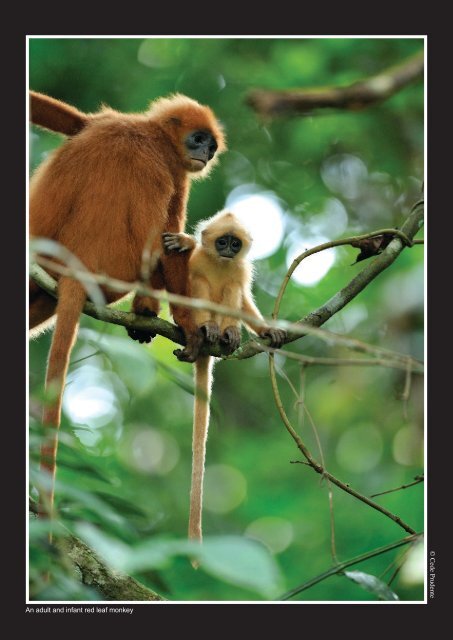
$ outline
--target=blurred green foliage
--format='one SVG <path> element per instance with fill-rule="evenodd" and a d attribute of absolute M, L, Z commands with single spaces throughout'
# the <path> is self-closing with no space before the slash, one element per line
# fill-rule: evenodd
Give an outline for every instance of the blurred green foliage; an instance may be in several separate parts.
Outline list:
<path fill-rule="evenodd" d="M 57 503 L 62 523 L 109 559 L 170 600 L 261 600 L 275 597 L 331 567 L 329 502 L 326 484 L 304 465 L 289 463 L 301 458 L 280 420 L 272 396 L 266 356 L 216 364 L 213 412 L 207 455 L 206 506 L 204 516 L 206 552 L 205 570 L 193 571 L 185 545 L 191 461 L 192 377 L 190 366 L 177 362 L 172 353 L 174 345 L 158 336 L 149 348 L 131 342 L 123 329 L 83 317 L 78 341 L 73 353 L 65 398 L 58 469 Z M 188 211 L 189 226 L 221 209 L 234 187 L 275 196 L 281 208 L 285 235 L 272 254 L 256 262 L 256 300 L 263 313 L 269 316 L 292 251 L 301 252 L 312 237 L 334 238 L 402 224 L 413 203 L 420 198 L 423 175 L 423 85 L 415 82 L 381 105 L 356 113 L 332 112 L 263 122 L 243 101 L 251 87 L 284 88 L 347 84 L 380 71 L 423 48 L 423 40 L 414 38 L 204 39 L 29 39 L 30 87 L 68 102 L 85 111 L 95 111 L 104 103 L 123 111 L 144 111 L 152 98 L 179 91 L 210 105 L 225 125 L 229 148 L 209 180 L 193 184 Z M 305 403 L 318 432 L 327 469 L 366 495 L 406 484 L 423 471 L 423 382 L 413 375 L 408 402 L 401 400 L 406 380 L 405 372 L 380 367 L 310 366 L 302 372 L 299 363 L 278 358 L 280 389 L 286 410 L 316 458 L 321 458 L 309 418 L 303 418 L 297 396 L 303 384 Z M 423 246 L 405 250 L 398 260 L 328 324 L 327 329 L 423 358 Z M 405 532 L 382 515 L 335 488 L 333 492 L 336 548 L 341 561 L 404 537 Z M 103 599 L 97 591 L 80 584 L 47 546 L 44 523 L 30 522 L 30 595 L 31 599 L 88 600 Z M 335 262 L 312 287 L 291 281 L 282 304 L 280 316 L 295 321 L 324 302 L 367 264 L 353 264 L 358 251 L 344 246 L 335 250 Z M 372 559 L 353 568 L 388 581 L 403 556 L 407 560 L 390 585 L 401 600 L 423 600 L 423 563 L 405 548 Z M 334 576 L 297 596 L 302 600 L 343 601 L 375 600 L 377 595 L 345 576 Z M 375 499 L 419 531 L 424 527 L 423 488 L 422 484 Z M 46 332 L 30 344 L 30 399 L 42 402 L 45 365 L 51 334 Z M 30 162 L 32 170 L 63 141 L 61 137 L 32 128 Z M 355 355 L 308 337 L 289 346 L 288 350 L 315 356 L 345 357 Z M 30 420 L 30 477 L 33 496 L 41 479 L 37 463 L 41 426 L 35 415 Z M 50 584 L 41 579 L 50 562 L 53 568 Z"/>

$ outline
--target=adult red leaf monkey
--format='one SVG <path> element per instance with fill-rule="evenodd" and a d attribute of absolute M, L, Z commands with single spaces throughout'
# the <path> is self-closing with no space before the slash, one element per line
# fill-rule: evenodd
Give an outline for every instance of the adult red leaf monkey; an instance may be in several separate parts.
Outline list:
<path fill-rule="evenodd" d="M 170 252 L 181 252 L 190 251 L 189 266 L 189 295 L 227 306 L 262 320 L 262 316 L 253 301 L 251 290 L 254 267 L 246 257 L 252 241 L 246 229 L 234 215 L 227 211 L 221 211 L 208 220 L 201 222 L 197 228 L 197 234 L 201 239 L 201 245 L 191 236 L 184 234 L 164 233 L 163 240 L 165 249 Z M 192 313 L 199 332 L 192 335 L 185 349 L 174 351 L 181 361 L 195 362 L 195 390 L 193 432 L 193 455 L 189 526 L 189 538 L 202 542 L 202 502 L 205 456 L 209 422 L 209 409 L 212 380 L 213 360 L 212 356 L 198 356 L 203 342 L 212 343 L 218 339 L 227 346 L 228 351 L 232 352 L 239 347 L 241 321 L 237 318 L 219 315 L 210 311 L 193 309 Z M 285 338 L 285 332 L 279 329 L 265 328 L 248 321 L 247 325 L 261 337 L 271 337 L 271 347 L 280 348 Z"/>
<path fill-rule="evenodd" d="M 30 183 L 30 231 L 32 236 L 46 237 L 58 241 L 78 257 L 88 270 L 130 282 L 140 279 L 141 260 L 145 245 L 152 237 L 151 252 L 162 253 L 162 232 L 183 232 L 186 216 L 186 207 L 191 177 L 205 177 L 225 146 L 221 127 L 210 109 L 183 95 L 161 98 L 152 103 L 148 111 L 141 114 L 122 114 L 106 107 L 96 114 L 84 114 L 70 106 L 41 94 L 31 93 L 31 120 L 37 124 L 72 136 L 37 169 Z M 44 410 L 43 423 L 55 427 L 42 448 L 41 466 L 54 478 L 56 466 L 57 432 L 61 415 L 61 403 L 70 354 L 76 335 L 80 314 L 86 299 L 86 292 L 79 282 L 68 277 L 60 277 L 58 303 L 34 283 L 30 283 L 30 328 L 37 327 L 56 313 L 57 319 L 50 351 L 46 376 L 46 387 L 53 386 L 57 400 Z M 185 295 L 187 292 L 187 255 L 163 255 L 151 277 L 151 287 Z M 173 306 L 172 311 L 175 322 L 183 328 L 187 338 L 196 330 L 190 311 Z M 134 312 L 157 316 L 159 309 L 158 300 L 137 296 L 132 304 Z M 109 303 L 122 295 L 105 288 L 104 295 Z M 144 341 L 150 341 L 150 335 L 132 331 L 132 337 Z M 47 510 L 52 512 L 53 488 Z M 41 500 L 41 511 L 46 511 Z"/>

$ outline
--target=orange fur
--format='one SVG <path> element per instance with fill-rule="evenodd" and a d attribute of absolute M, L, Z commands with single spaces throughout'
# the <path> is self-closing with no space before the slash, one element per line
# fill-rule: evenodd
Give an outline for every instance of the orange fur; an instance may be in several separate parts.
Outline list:
<path fill-rule="evenodd" d="M 161 233 L 166 232 L 182 232 L 185 226 L 187 202 L 191 178 L 206 175 L 225 146 L 223 133 L 212 111 L 186 96 L 178 95 L 156 100 L 144 114 L 124 114 L 105 107 L 97 114 L 82 114 L 70 106 L 42 95 L 32 93 L 31 121 L 53 130 L 76 135 L 68 140 L 37 168 L 30 185 L 30 231 L 32 236 L 50 238 L 62 244 L 79 258 L 88 270 L 130 282 L 139 280 L 144 246 L 151 240 L 151 252 L 160 255 L 159 263 L 151 279 L 153 286 L 181 294 L 187 294 L 187 255 L 163 255 L 161 251 Z M 59 282 L 59 300 L 56 309 L 57 321 L 50 351 L 46 385 L 57 388 L 57 400 L 44 412 L 44 424 L 59 427 L 61 402 L 69 357 L 76 333 L 79 317 L 86 295 L 81 285 L 62 277 Z M 192 160 L 186 141 L 188 135 L 199 130 L 208 131 L 217 144 L 217 153 L 200 171 L 200 161 Z M 50 319 L 55 312 L 55 302 L 32 282 L 30 286 L 30 329 Z M 43 465 L 54 477 L 56 454 L 55 428 L 44 447 Z M 192 316 L 186 310 L 171 306 L 174 318 L 188 336 L 195 331 Z M 135 297 L 133 311 L 159 313 L 158 301 L 149 298 Z M 104 293 L 108 302 L 118 299 L 121 295 L 104 287 Z"/>

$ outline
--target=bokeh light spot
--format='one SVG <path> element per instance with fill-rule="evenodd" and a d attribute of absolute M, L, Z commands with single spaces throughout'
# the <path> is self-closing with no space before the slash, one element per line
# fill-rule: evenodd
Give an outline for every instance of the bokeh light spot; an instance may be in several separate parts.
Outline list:
<path fill-rule="evenodd" d="M 414 547 L 409 551 L 400 573 L 400 582 L 408 586 L 413 586 L 419 584 L 423 584 L 426 569 L 425 568 L 425 558 L 423 541 L 414 545 Z"/>
<path fill-rule="evenodd" d="M 104 375 L 102 371 L 90 366 L 84 366 L 71 373 L 68 377 L 68 382 L 66 386 L 63 401 L 63 409 L 73 423 L 85 424 L 95 428 L 105 425 L 114 417 L 118 409 L 115 396 L 109 382 Z"/>
<path fill-rule="evenodd" d="M 407 426 L 398 430 L 393 439 L 393 447 L 392 447 L 394 459 L 400 464 L 409 466 L 422 462 L 423 454 L 422 456 L 421 438 L 412 426 Z"/>
<path fill-rule="evenodd" d="M 274 553 L 279 553 L 285 550 L 291 543 L 294 537 L 294 531 L 290 522 L 284 519 L 276 517 L 263 517 L 252 522 L 247 528 L 245 532 L 246 536 L 257 540 L 261 542 L 266 546 Z"/>
<path fill-rule="evenodd" d="M 339 463 L 344 469 L 357 473 L 362 473 L 373 469 L 379 462 L 382 456 L 383 446 L 382 437 L 379 431 L 372 425 L 367 424 L 349 429 L 342 435 L 338 443 L 336 451 L 336 456 Z"/>
<path fill-rule="evenodd" d="M 120 458 L 129 466 L 141 473 L 151 475 L 165 475 L 171 471 L 176 465 L 179 459 L 180 453 L 179 447 L 175 439 L 170 435 L 157 429 L 146 426 L 141 427 L 137 426 L 128 434 L 119 451 Z"/>
<path fill-rule="evenodd" d="M 203 503 L 206 509 L 214 513 L 221 514 L 225 514 L 236 508 L 245 499 L 247 491 L 247 483 L 245 478 L 241 472 L 232 466 L 220 464 L 218 465 L 211 465 L 206 468 L 205 478 Z"/>
<path fill-rule="evenodd" d="M 328 188 L 333 192 L 339 194 L 348 199 L 355 199 L 361 194 L 368 176 L 368 171 L 366 165 L 359 157 L 349 154 L 336 154 L 325 160 L 321 168 L 321 175 L 322 179 Z"/>
<path fill-rule="evenodd" d="M 307 286 L 313 286 L 325 276 L 335 262 L 335 254 L 334 249 L 328 249 L 305 258 L 298 266 L 291 277 L 298 283 Z M 289 267 L 293 261 L 297 257 L 306 250 L 329 241 L 325 236 L 310 236 L 310 238 L 303 238 L 298 235 L 293 235 L 293 240 L 287 251 L 286 260 L 287 267 Z"/>
<path fill-rule="evenodd" d="M 283 211 L 279 201 L 273 192 L 259 192 L 254 185 L 244 185 L 233 190 L 227 198 L 225 208 L 234 213 L 252 234 L 253 242 L 249 256 L 252 260 L 265 258 L 275 253 L 282 241 L 284 233 L 284 222 Z"/>

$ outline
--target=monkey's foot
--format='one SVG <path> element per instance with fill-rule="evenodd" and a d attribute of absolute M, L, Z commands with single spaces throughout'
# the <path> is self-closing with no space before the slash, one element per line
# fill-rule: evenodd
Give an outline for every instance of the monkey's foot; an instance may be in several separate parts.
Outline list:
<path fill-rule="evenodd" d="M 271 342 L 270 346 L 273 348 L 279 349 L 284 343 L 287 335 L 285 330 L 270 328 L 268 329 L 264 329 L 258 334 L 262 338 L 270 338 Z"/>
<path fill-rule="evenodd" d="M 172 251 L 183 252 L 193 249 L 195 245 L 193 238 L 183 233 L 173 233 L 167 232 L 162 234 L 163 245 L 164 247 L 165 253 L 171 253 Z"/>
<path fill-rule="evenodd" d="M 229 353 L 233 353 L 240 345 L 241 337 L 241 333 L 239 328 L 235 326 L 231 326 L 226 328 L 220 339 L 222 343 L 226 345 Z"/>
<path fill-rule="evenodd" d="M 150 343 L 152 339 L 156 336 L 156 333 L 152 331 L 133 329 L 128 328 L 127 331 L 129 337 L 141 343 Z M 140 314 L 146 317 L 157 317 L 157 314 L 149 309 L 143 308 Z"/>
<path fill-rule="evenodd" d="M 200 349 L 203 343 L 204 339 L 204 333 L 200 328 L 195 332 L 190 334 L 187 338 L 187 343 L 185 349 L 178 349 L 173 351 L 174 355 L 181 361 L 186 362 L 195 362 L 198 357 Z"/>
<path fill-rule="evenodd" d="M 216 322 L 212 321 L 208 321 L 200 326 L 199 328 L 203 335 L 204 341 L 210 344 L 215 343 L 219 338 L 220 334 L 220 330 L 219 326 Z"/>
<path fill-rule="evenodd" d="M 173 353 L 177 358 L 179 361 L 192 363 L 196 361 L 197 357 L 198 354 L 195 354 L 192 350 L 188 350 L 187 348 L 185 349 L 177 349 L 173 351 Z"/>

